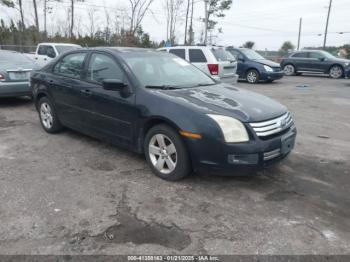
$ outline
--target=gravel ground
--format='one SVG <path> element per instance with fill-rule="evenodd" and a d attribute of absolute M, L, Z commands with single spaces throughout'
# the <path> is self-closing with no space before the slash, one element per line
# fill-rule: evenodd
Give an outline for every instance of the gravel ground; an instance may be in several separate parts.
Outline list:
<path fill-rule="evenodd" d="M 238 82 L 238 86 L 270 96 L 288 106 L 293 113 L 299 133 L 295 150 L 284 162 L 255 176 L 247 178 L 208 176 L 195 174 L 180 182 L 172 183 L 163 181 L 152 174 L 143 157 L 104 143 L 69 130 L 57 135 L 46 134 L 40 126 L 37 114 L 30 101 L 23 99 L 0 99 L 0 254 L 229 254 L 350 254 L 350 79 L 334 80 L 325 77 L 301 76 L 288 77 L 270 84 L 251 85 Z"/>

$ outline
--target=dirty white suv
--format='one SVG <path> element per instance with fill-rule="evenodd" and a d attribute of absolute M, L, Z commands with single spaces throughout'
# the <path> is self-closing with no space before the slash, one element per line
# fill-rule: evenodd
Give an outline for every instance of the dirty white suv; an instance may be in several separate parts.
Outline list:
<path fill-rule="evenodd" d="M 238 76 L 236 73 L 237 69 L 237 62 L 234 56 L 230 52 L 226 51 L 224 47 L 212 46 L 175 46 L 173 47 L 169 47 L 159 48 L 158 51 L 166 51 L 188 61 L 204 72 L 211 76 L 215 79 L 223 82 L 232 84 L 237 82 Z"/>

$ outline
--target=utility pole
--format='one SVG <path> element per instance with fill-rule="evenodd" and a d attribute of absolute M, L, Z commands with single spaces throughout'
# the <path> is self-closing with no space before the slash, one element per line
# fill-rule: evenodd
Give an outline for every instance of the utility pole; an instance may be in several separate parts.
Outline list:
<path fill-rule="evenodd" d="M 204 35 L 205 33 L 204 38 L 204 42 L 205 46 L 207 44 L 208 30 L 208 4 L 209 0 L 204 0 L 205 6 L 205 26 Z"/>
<path fill-rule="evenodd" d="M 184 45 L 188 44 L 187 43 L 187 31 L 188 23 L 188 19 L 190 4 L 190 0 L 188 0 L 187 3 L 186 19 L 185 26 L 185 30 Z"/>
<path fill-rule="evenodd" d="M 302 27 L 302 18 L 300 18 L 299 23 L 299 28 L 298 41 L 297 50 L 299 50 L 300 46 L 301 31 Z"/>
<path fill-rule="evenodd" d="M 330 13 L 331 12 L 332 0 L 330 0 L 329 6 L 328 8 L 328 12 L 326 25 L 324 39 L 323 47 L 325 50 L 327 38 L 328 28 Z"/>

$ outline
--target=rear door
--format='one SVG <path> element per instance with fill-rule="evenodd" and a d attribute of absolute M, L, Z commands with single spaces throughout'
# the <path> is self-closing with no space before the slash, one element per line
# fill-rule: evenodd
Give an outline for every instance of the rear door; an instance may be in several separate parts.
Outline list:
<path fill-rule="evenodd" d="M 305 71 L 309 70 L 309 65 L 310 61 L 308 57 L 308 52 L 298 52 L 291 56 L 291 60 L 294 64 L 295 65 L 297 70 L 301 71 Z"/>
<path fill-rule="evenodd" d="M 197 48 L 189 48 L 188 53 L 189 58 L 189 62 L 204 72 L 209 75 L 211 75 L 211 74 L 208 68 L 208 61 L 204 53 L 201 49 Z"/>
<path fill-rule="evenodd" d="M 80 52 L 78 53 L 69 54 L 63 57 L 54 65 L 52 73 L 48 75 L 47 80 L 50 86 L 49 90 L 54 102 L 60 119 L 68 125 L 79 128 L 85 126 L 87 121 L 87 111 L 91 110 L 85 100 L 81 99 L 81 91 L 84 90 L 84 82 L 82 81 L 82 77 L 85 60 L 87 56 L 87 52 Z"/>
<path fill-rule="evenodd" d="M 219 66 L 219 77 L 222 78 L 230 78 L 235 76 L 237 69 L 237 62 L 234 56 L 223 48 L 212 48 L 211 51 L 215 57 Z"/>

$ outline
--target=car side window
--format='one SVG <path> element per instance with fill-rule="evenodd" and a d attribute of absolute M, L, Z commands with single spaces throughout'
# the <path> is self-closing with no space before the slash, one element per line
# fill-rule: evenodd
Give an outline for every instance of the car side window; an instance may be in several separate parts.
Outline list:
<path fill-rule="evenodd" d="M 104 79 L 116 79 L 123 80 L 124 78 L 124 74 L 120 67 L 117 64 L 110 56 L 102 54 L 97 53 L 93 53 L 91 57 L 88 67 L 87 78 L 87 80 L 99 83 L 102 83 Z"/>
<path fill-rule="evenodd" d="M 207 61 L 207 60 L 202 50 L 198 49 L 189 49 L 189 57 L 191 64 L 192 62 L 196 63 L 194 62 L 201 63 L 206 63 Z"/>
<path fill-rule="evenodd" d="M 322 53 L 314 52 L 310 52 L 309 55 L 310 58 L 319 59 L 324 58 L 324 55 L 320 54 Z"/>
<path fill-rule="evenodd" d="M 171 53 L 183 59 L 186 59 L 185 53 L 185 49 L 171 49 L 170 48 L 169 53 Z"/>
<path fill-rule="evenodd" d="M 38 55 L 47 55 L 47 50 L 49 46 L 45 45 L 40 45 L 38 49 Z"/>
<path fill-rule="evenodd" d="M 47 46 L 46 53 L 47 56 L 51 58 L 55 58 L 56 56 L 56 54 L 54 48 L 51 46 Z"/>
<path fill-rule="evenodd" d="M 301 52 L 297 53 L 295 53 L 295 54 L 291 56 L 294 58 L 307 58 L 308 56 L 307 52 Z"/>
<path fill-rule="evenodd" d="M 53 71 L 54 73 L 74 78 L 80 78 L 83 70 L 84 58 L 85 60 L 86 53 L 73 53 L 75 54 L 70 54 L 65 56 L 61 59 L 59 61 L 54 67 Z"/>

